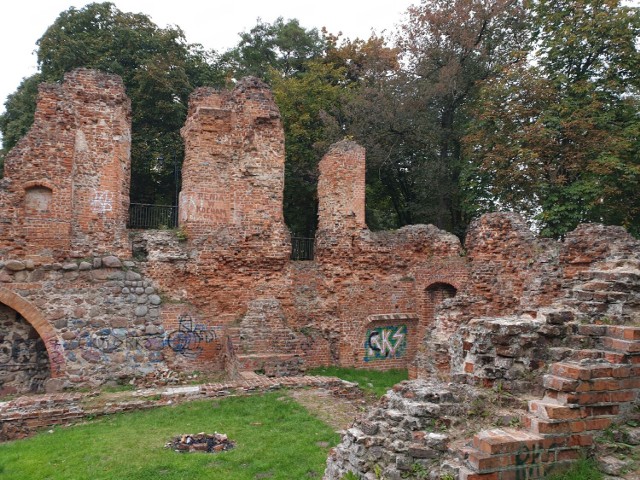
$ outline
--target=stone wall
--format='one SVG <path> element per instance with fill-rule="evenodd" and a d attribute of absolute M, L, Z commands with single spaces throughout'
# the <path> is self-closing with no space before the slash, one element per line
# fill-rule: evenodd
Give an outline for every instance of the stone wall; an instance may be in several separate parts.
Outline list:
<path fill-rule="evenodd" d="M 327 478 L 337 478 L 348 469 L 374 479 L 377 464 L 391 479 L 438 461 L 441 473 L 454 473 L 461 479 L 537 478 L 551 464 L 575 458 L 596 432 L 630 410 L 638 392 L 638 324 L 640 320 L 640 244 L 621 228 L 583 224 L 561 242 L 537 238 L 516 214 L 485 214 L 470 225 L 464 249 L 457 238 L 430 225 L 412 225 L 393 232 L 370 232 L 365 223 L 365 150 L 346 140 L 331 147 L 319 166 L 319 218 L 314 261 L 290 261 L 290 237 L 283 219 L 284 137 L 279 111 L 267 86 L 253 78 L 242 80 L 231 92 L 197 89 L 191 97 L 188 119 L 182 131 L 185 143 L 179 231 L 127 232 L 130 129 L 129 103 L 120 78 L 86 69 L 67 73 L 63 84 L 41 86 L 34 126 L 5 159 L 5 177 L 0 183 L 0 390 L 1 394 L 118 382 L 169 383 L 194 370 L 234 374 L 247 369 L 273 376 L 300 374 L 310 367 L 330 364 L 378 369 L 409 368 L 410 374 L 430 381 L 403 385 L 347 434 L 328 465 Z M 526 430 L 481 433 L 466 447 L 429 428 L 465 424 L 465 405 L 504 391 L 544 395 L 517 418 Z"/>
<path fill-rule="evenodd" d="M 423 293 L 434 283 L 448 284 L 452 292 L 466 281 L 466 264 L 458 238 L 430 226 L 411 226 L 397 232 L 371 233 L 364 222 L 364 150 L 353 142 L 341 142 L 332 147 L 320 164 L 319 196 L 320 209 L 315 261 L 309 262 L 290 262 L 290 244 L 282 214 L 282 194 L 284 174 L 283 135 L 278 110 L 266 86 L 254 79 L 245 79 L 230 93 L 201 88 L 192 95 L 189 118 L 182 132 L 187 146 L 181 197 L 181 227 L 188 238 L 183 243 L 160 232 L 141 233 L 133 242 L 147 257 L 141 268 L 176 302 L 186 302 L 195 306 L 210 327 L 221 328 L 231 340 L 242 368 L 271 372 L 300 372 L 311 366 L 334 364 L 380 368 L 407 367 L 412 363 L 428 322 L 422 320 L 440 298 Z M 377 327 L 380 341 L 373 341 L 374 355 L 368 338 Z"/>
<path fill-rule="evenodd" d="M 244 79 L 231 91 L 195 90 L 183 133 L 186 154 L 180 200 L 180 235 L 170 231 L 126 232 L 129 168 L 129 106 L 120 78 L 86 69 L 68 73 L 61 85 L 42 85 L 35 122 L 29 133 L 8 156 L 0 196 L 2 207 L 0 255 L 3 303 L 25 318 L 44 342 L 52 377 L 48 386 L 164 378 L 168 371 L 247 369 L 274 375 L 300 373 L 313 366 L 334 364 L 384 369 L 410 366 L 434 317 L 434 306 L 445 297 L 432 291 L 437 284 L 451 295 L 466 282 L 466 262 L 458 239 L 431 226 L 411 226 L 397 232 L 371 233 L 364 222 L 364 150 L 353 142 L 341 142 L 330 149 L 320 166 L 320 227 L 315 262 L 289 261 L 291 245 L 281 209 L 284 181 L 284 137 L 279 111 L 267 86 L 255 79 Z"/>
<path fill-rule="evenodd" d="M 492 480 L 537 479 L 583 456 L 598 434 L 616 422 L 638 421 L 640 341 L 640 243 L 618 227 L 583 225 L 568 235 L 563 243 L 535 239 L 515 215 L 491 214 L 473 223 L 467 239 L 470 281 L 436 308 L 433 328 L 428 331 L 418 358 L 419 375 L 431 381 L 411 383 L 396 387 L 379 406 L 358 420 L 329 458 L 325 479 L 338 479 L 349 470 L 361 478 L 375 478 L 378 471 L 391 480 L 429 469 L 433 478 L 448 474 L 459 480 Z M 542 398 L 529 401 L 526 409 L 518 408 L 519 393 L 529 397 L 533 392 Z M 494 422 L 506 419 L 501 426 L 482 425 L 485 417 Z M 479 425 L 487 428 L 476 434 Z M 462 403 L 467 411 L 456 409 Z M 505 298 L 500 297 L 504 285 Z"/>
<path fill-rule="evenodd" d="M 163 306 L 163 301 L 152 281 L 139 273 L 135 262 L 111 256 L 61 263 L 38 263 L 15 260 L 0 263 L 3 279 L 0 285 L 0 304 L 2 315 L 0 338 L 3 338 L 3 351 L 11 346 L 11 355 L 23 359 L 23 342 L 29 343 L 29 364 L 35 361 L 41 366 L 36 376 L 39 380 L 49 370 L 52 378 L 38 382 L 35 391 L 44 386 L 51 390 L 80 385 L 97 385 L 107 382 L 127 382 L 133 379 L 143 383 L 146 376 L 157 381 L 167 374 L 170 366 L 181 363 L 183 356 L 192 361 L 214 350 L 216 361 L 222 345 L 215 331 L 202 326 L 197 315 L 186 304 Z M 9 383 L 16 392 L 34 388 L 33 379 L 26 377 L 20 382 L 18 377 Z M 26 363 L 18 375 L 36 373 Z M 218 361 L 211 363 L 219 369 Z"/>
<path fill-rule="evenodd" d="M 197 89 L 191 97 L 188 119 L 182 131 L 186 149 L 180 205 L 180 231 L 126 232 L 129 166 L 129 105 L 118 77 L 82 69 L 67 75 L 63 84 L 42 86 L 34 127 L 7 157 L 5 178 L 0 185 L 0 303 L 10 308 L 10 319 L 22 318 L 41 339 L 47 354 L 51 388 L 111 381 L 166 381 L 174 372 L 255 370 L 271 375 L 300 374 L 310 367 L 330 364 L 380 369 L 409 368 L 412 377 L 440 377 L 479 387 L 497 387 L 518 391 L 543 391 L 539 379 L 549 364 L 566 359 L 574 349 L 598 342 L 579 333 L 578 323 L 637 321 L 637 243 L 620 228 L 582 226 L 561 242 L 536 238 L 516 214 L 490 214 L 471 224 L 464 250 L 456 237 L 429 225 L 408 226 L 393 232 L 370 232 L 364 220 L 365 151 L 352 141 L 334 144 L 319 165 L 319 224 L 313 261 L 290 261 L 290 237 L 283 220 L 284 138 L 279 112 L 267 87 L 256 79 L 243 79 L 231 92 Z M 6 339 L 24 335 L 13 319 L 1 328 Z M 12 388 L 29 390 L 27 382 L 13 382 Z"/>

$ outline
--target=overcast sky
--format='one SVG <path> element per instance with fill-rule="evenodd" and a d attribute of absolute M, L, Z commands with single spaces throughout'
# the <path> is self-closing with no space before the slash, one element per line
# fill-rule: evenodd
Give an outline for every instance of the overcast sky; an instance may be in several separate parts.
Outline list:
<path fill-rule="evenodd" d="M 368 38 L 372 28 L 379 32 L 385 29 L 389 30 L 399 23 L 408 6 L 419 1 L 415 0 L 317 0 L 312 2 L 303 0 L 111 0 L 122 11 L 147 14 L 158 26 L 177 25 L 182 28 L 189 43 L 201 43 L 205 48 L 223 51 L 235 45 L 239 39 L 238 33 L 253 28 L 258 17 L 271 24 L 279 15 L 286 19 L 297 18 L 305 28 L 320 28 L 324 26 L 332 33 L 342 32 L 349 38 Z M 0 112 L 4 111 L 4 105 L 7 95 L 14 92 L 22 79 L 36 72 L 35 43 L 61 12 L 73 6 L 78 9 L 91 2 L 84 0 L 3 0 L 0 9 Z"/>

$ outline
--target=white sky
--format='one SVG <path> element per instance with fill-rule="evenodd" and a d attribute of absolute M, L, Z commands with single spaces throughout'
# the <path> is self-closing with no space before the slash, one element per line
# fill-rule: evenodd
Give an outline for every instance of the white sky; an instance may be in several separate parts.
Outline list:
<path fill-rule="evenodd" d="M 400 22 L 407 7 L 420 0 L 319 0 L 314 1 L 294 0 L 111 0 L 121 11 L 147 14 L 159 26 L 176 25 L 182 28 L 189 43 L 201 43 L 205 48 L 223 51 L 235 45 L 239 41 L 238 33 L 250 30 L 257 22 L 258 17 L 270 23 L 280 16 L 286 19 L 297 18 L 306 29 L 326 27 L 332 33 L 342 32 L 348 38 L 368 38 L 372 28 L 378 33 L 384 29 L 391 30 Z M 36 42 L 57 17 L 59 13 L 73 6 L 78 9 L 91 2 L 87 0 L 3 0 L 0 8 L 0 113 L 4 111 L 4 103 L 8 95 L 14 92 L 22 79 L 36 72 Z"/>

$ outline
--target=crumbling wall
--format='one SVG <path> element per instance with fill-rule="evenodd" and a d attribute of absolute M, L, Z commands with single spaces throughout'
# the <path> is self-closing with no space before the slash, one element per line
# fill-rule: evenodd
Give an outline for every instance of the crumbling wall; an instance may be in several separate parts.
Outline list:
<path fill-rule="evenodd" d="M 334 297 L 333 327 L 340 336 L 340 363 L 344 365 L 380 369 L 411 367 L 426 330 L 431 326 L 434 307 L 445 298 L 429 295 L 427 291 L 435 285 L 447 285 L 452 293 L 466 283 L 467 267 L 459 239 L 430 225 L 409 226 L 393 232 L 371 232 L 365 224 L 365 150 L 354 142 L 345 140 L 332 146 L 319 165 L 320 176 L 318 184 L 319 214 L 315 250 L 317 262 Z M 333 319 L 327 316 L 326 323 Z"/>
<path fill-rule="evenodd" d="M 583 346 L 584 340 L 577 332 L 576 323 L 607 322 L 626 325 L 640 319 L 640 304 L 637 299 L 640 243 L 619 227 L 605 227 L 601 225 L 583 225 L 568 234 L 563 242 L 535 238 L 520 218 L 513 214 L 491 214 L 482 217 L 471 225 L 467 240 L 470 280 L 454 299 L 447 301 L 440 310 L 434 328 L 427 333 L 426 350 L 436 351 L 437 355 L 423 355 L 418 361 L 419 376 L 427 376 L 438 372 L 454 375 L 458 381 L 466 380 L 480 385 L 491 386 L 498 382 L 508 389 L 525 390 L 535 388 L 536 377 L 550 362 L 562 360 L 573 349 Z"/>
<path fill-rule="evenodd" d="M 37 388 L 55 391 L 72 386 L 97 385 L 110 381 L 148 383 L 171 381 L 174 374 L 173 369 L 184 370 L 182 365 L 205 361 L 213 368 L 223 370 L 220 363 L 221 339 L 216 330 L 205 326 L 197 311 L 186 303 L 166 305 L 152 281 L 138 272 L 138 266 L 134 261 L 111 256 L 56 263 L 36 263 L 31 260 L 13 260 L 0 263 L 0 312 L 6 313 L 0 323 L 0 335 L 3 352 L 21 360 L 28 353 L 29 364 L 36 361 L 51 373 L 51 379 L 38 383 Z M 11 374 L 21 375 L 29 371 L 32 365 L 23 365 L 19 373 L 14 369 Z M 23 352 L 24 340 L 34 348 Z"/>
<path fill-rule="evenodd" d="M 89 70 L 79 69 L 65 75 L 64 81 L 61 85 L 44 84 L 40 87 L 34 123 L 30 130 L 9 153 L 5 160 L 4 178 L 0 187 L 0 203 L 3 212 L 0 234 L 0 258 L 24 255 L 38 255 L 51 259 L 62 259 L 70 256 L 81 257 L 94 254 L 121 253 L 128 250 L 126 228 L 129 200 L 130 166 L 129 158 L 130 142 L 130 103 L 125 93 L 122 80 L 116 76 Z"/>
<path fill-rule="evenodd" d="M 288 258 L 290 251 L 288 232 L 284 223 L 282 204 L 284 184 L 284 134 L 279 111 L 267 86 L 256 78 L 245 78 L 231 91 L 219 91 L 208 88 L 197 89 L 191 96 L 188 117 L 182 132 L 185 143 L 185 160 L 183 166 L 183 184 L 180 196 L 180 225 L 193 241 L 207 240 L 212 243 L 203 243 L 200 247 L 215 255 L 234 254 L 237 258 L 257 264 L 267 259 L 283 261 Z"/>
<path fill-rule="evenodd" d="M 584 456 L 598 434 L 616 422 L 637 422 L 640 385 L 640 269 L 640 243 L 618 227 L 585 224 L 569 234 L 564 242 L 540 242 L 518 227 L 523 224 L 510 214 L 496 214 L 480 219 L 469 234 L 470 280 L 453 299 L 444 301 L 436 311 L 435 327 L 429 332 L 419 359 L 420 375 L 428 380 L 399 385 L 348 430 L 339 446 L 330 453 L 325 479 L 339 479 L 349 470 L 361 478 L 401 478 L 429 470 L 435 478 L 447 475 L 458 480 L 506 480 L 516 478 L 538 479 Z M 506 408 L 519 402 L 518 393 L 540 395 L 524 408 Z M 499 284 L 505 283 L 506 299 L 499 299 Z M 503 425 L 482 425 L 484 416 Z M 446 385 L 437 381 L 443 377 L 454 382 Z M 515 224 L 516 233 L 504 227 Z M 500 406 L 503 412 L 490 409 Z"/>
<path fill-rule="evenodd" d="M 290 246 L 282 215 L 282 195 L 284 172 L 283 134 L 278 111 L 266 86 L 254 79 L 245 79 L 230 93 L 201 88 L 192 95 L 189 116 L 183 132 L 186 148 L 181 199 L 181 228 L 188 238 L 182 243 L 154 233 L 141 234 L 139 242 L 148 257 L 143 269 L 176 301 L 188 301 L 229 336 L 243 368 L 273 372 L 298 372 L 307 367 L 332 363 L 382 368 L 408 367 L 413 360 L 428 323 L 421 320 L 423 311 L 429 311 L 434 299 L 424 293 L 431 283 L 443 282 L 457 289 L 465 282 L 465 263 L 458 238 L 430 226 L 409 226 L 397 232 L 373 233 L 367 229 L 364 217 L 364 149 L 353 142 L 340 142 L 332 147 L 320 164 L 319 197 L 320 211 L 315 260 L 311 262 L 290 262 Z"/>

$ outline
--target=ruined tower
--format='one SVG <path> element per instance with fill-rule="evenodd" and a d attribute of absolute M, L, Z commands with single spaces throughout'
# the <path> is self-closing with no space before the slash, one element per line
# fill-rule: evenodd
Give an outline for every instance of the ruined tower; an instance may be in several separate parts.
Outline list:
<path fill-rule="evenodd" d="M 188 119 L 181 132 L 185 142 L 185 158 L 183 166 L 183 184 L 180 196 L 180 224 L 191 240 L 206 239 L 217 244 L 246 251 L 248 247 L 259 250 L 263 256 L 286 258 L 289 253 L 289 236 L 284 221 L 282 207 L 284 183 L 284 135 L 279 111 L 267 86 L 256 78 L 246 78 L 239 82 L 234 90 L 223 92 L 208 88 L 197 89 L 191 96 Z"/>
<path fill-rule="evenodd" d="M 16 254 L 28 253 L 48 257 L 63 258 L 67 256 L 83 257 L 93 254 L 127 252 L 126 222 L 129 203 L 130 163 L 130 106 L 121 77 L 91 70 L 79 69 L 66 74 L 62 84 L 44 84 L 40 86 L 34 123 L 30 130 L 8 154 L 5 163 L 5 177 L 0 188 L 0 203 L 6 223 L 2 226 L 0 251 Z"/>

